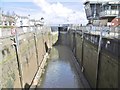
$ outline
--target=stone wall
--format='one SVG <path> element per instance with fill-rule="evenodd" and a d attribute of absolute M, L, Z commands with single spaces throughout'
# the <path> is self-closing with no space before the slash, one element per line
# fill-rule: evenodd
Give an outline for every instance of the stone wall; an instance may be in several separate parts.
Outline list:
<path fill-rule="evenodd" d="M 24 88 L 25 84 L 29 84 L 30 85 L 36 72 L 38 68 L 38 64 L 39 65 L 39 67 L 42 62 L 44 56 L 46 52 L 45 47 L 45 43 L 47 44 L 48 48 L 51 48 L 52 46 L 57 40 L 58 33 L 57 32 L 53 35 L 51 31 L 50 27 L 46 27 L 38 28 L 36 26 L 36 32 L 29 32 L 18 34 L 18 42 L 19 40 L 18 49 L 18 55 L 21 68 L 22 74 L 22 78 L 23 86 Z M 19 73 L 18 61 L 17 61 L 15 48 L 11 39 L 12 38 L 14 38 L 14 36 L 10 35 L 12 36 L 0 38 L 1 43 L 0 44 L 0 70 L 0 88 L 21 88 L 20 78 Z"/>
<path fill-rule="evenodd" d="M 59 33 L 60 35 L 59 39 L 60 38 L 62 42 L 59 42 L 63 45 L 67 45 L 73 52 L 81 67 L 80 70 L 82 70 L 89 83 L 92 88 L 95 88 L 96 86 L 100 88 L 118 88 L 119 86 L 118 80 L 119 82 L 118 73 L 118 67 L 120 64 L 120 62 L 118 61 L 120 57 L 119 54 L 120 52 L 118 51 L 120 47 L 120 40 L 112 40 L 107 38 L 103 38 L 102 43 L 102 50 L 100 52 L 100 56 L 98 56 L 98 49 L 99 37 L 100 36 L 96 35 L 85 34 L 83 38 L 82 35 L 83 34 L 79 31 L 70 30 L 65 33 L 67 34 L 63 34 L 61 30 L 60 32 L 62 33 Z M 97 77 L 97 73 L 98 75 L 98 80 Z M 108 42 L 110 42 L 109 44 L 108 46 Z M 112 51 L 111 49 L 112 47 Z M 98 61 L 99 59 L 99 63 Z"/>

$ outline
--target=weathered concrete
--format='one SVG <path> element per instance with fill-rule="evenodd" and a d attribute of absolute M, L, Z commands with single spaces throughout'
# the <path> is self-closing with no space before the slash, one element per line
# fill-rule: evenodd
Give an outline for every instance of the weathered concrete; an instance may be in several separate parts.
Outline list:
<path fill-rule="evenodd" d="M 31 31 L 33 32 L 20 33 L 18 36 L 19 41 L 18 52 L 19 59 L 22 71 L 23 86 L 25 86 L 25 84 L 29 84 L 30 85 L 34 77 L 36 72 L 37 72 L 38 66 L 39 65 L 42 63 L 45 53 L 46 55 L 45 46 L 45 41 L 49 49 L 50 48 L 51 48 L 53 43 L 54 44 L 57 40 L 57 37 L 58 35 L 56 31 L 53 36 L 50 28 L 51 27 L 44 27 L 40 28 L 36 28 L 37 31 L 35 32 Z M 13 37 L 14 36 L 10 36 L 8 37 L 4 37 L 0 38 L 0 45 L 1 43 L 0 50 L 0 76 L 1 74 L 0 78 L 1 82 L 0 81 L 1 88 L 21 88 L 21 84 L 20 81 L 18 67 L 19 69 L 16 58 L 15 47 L 13 45 L 13 41 L 9 39 Z M 34 33 L 36 33 L 35 37 L 34 34 Z M 35 45 L 35 41 L 36 39 L 36 43 Z"/>
<path fill-rule="evenodd" d="M 118 42 L 112 42 L 115 40 L 110 40 L 106 38 L 106 42 L 103 38 L 102 48 L 102 52 L 101 50 L 99 59 L 100 61 L 97 65 L 98 55 L 98 48 L 99 36 L 93 35 L 88 35 L 86 34 L 83 39 L 82 36 L 83 35 L 79 32 L 72 30 L 71 30 L 67 32 L 63 34 L 64 33 L 60 33 L 60 37 L 59 37 L 61 41 L 62 45 L 66 45 L 72 50 L 76 57 L 78 61 L 78 62 L 81 66 L 80 70 L 82 69 L 83 72 L 88 81 L 92 88 L 95 88 L 96 86 L 96 84 L 98 84 L 97 88 L 118 88 L 118 69 L 119 64 L 120 64 L 118 60 L 119 60 L 119 53 L 118 55 L 119 45 L 119 40 L 117 40 Z M 96 75 L 98 71 L 98 80 L 96 79 L 97 77 Z M 109 40 L 110 44 L 108 45 L 107 41 L 108 42 Z M 74 32 L 75 34 L 75 39 L 74 38 Z M 99 70 L 97 69 L 98 67 L 99 64 Z M 118 47 L 116 47 L 113 46 L 117 46 Z M 115 47 L 114 48 L 113 48 L 111 47 Z M 77 40 L 75 41 L 73 40 Z"/>
<path fill-rule="evenodd" d="M 100 73 L 99 78 L 99 87 L 103 87 L 107 88 L 105 87 L 110 88 L 114 88 L 118 87 L 119 76 L 118 71 L 119 69 L 118 68 L 120 65 L 120 64 L 117 59 L 117 62 L 116 59 L 111 57 L 112 56 L 107 55 L 107 53 L 103 52 L 102 51 L 101 59 L 100 64 L 101 62 L 100 67 L 99 75 Z"/>
<path fill-rule="evenodd" d="M 60 32 L 59 41 L 58 39 L 58 44 L 67 45 L 73 52 L 80 66 L 81 67 L 76 69 L 82 71 L 83 71 L 83 73 L 87 79 L 89 83 L 93 88 L 97 86 L 99 88 L 118 88 L 119 86 L 118 74 L 120 62 L 119 63 L 120 54 L 119 56 L 120 48 L 120 41 L 116 39 L 112 39 L 104 38 L 102 44 L 102 49 L 100 53 L 100 57 L 99 58 L 100 61 L 97 65 L 98 55 L 98 48 L 99 36 L 95 35 L 85 34 L 84 39 L 81 34 L 82 33 L 72 30 L 71 30 L 67 32 Z M 41 63 L 43 63 L 42 66 L 43 68 L 46 60 L 43 60 L 44 56 L 46 53 L 45 43 L 47 44 L 48 48 L 51 48 L 53 44 L 57 41 L 58 37 L 57 33 L 56 32 L 52 33 L 50 32 L 50 28 L 42 27 L 42 29 L 40 29 L 36 28 L 37 31 L 35 37 L 34 34 L 32 34 L 36 32 L 25 32 L 20 33 L 18 37 L 19 39 L 18 54 L 21 67 L 22 71 L 22 75 L 23 85 L 24 87 L 27 83 L 28 84 L 30 85 L 33 80 L 38 69 L 38 64 L 40 68 Z M 9 37 L 5 37 L 1 38 L 0 36 L 0 88 L 13 88 L 21 87 L 20 78 L 19 79 L 18 63 L 16 59 L 15 47 L 13 45 L 13 41 L 10 40 L 13 36 L 10 35 Z M 98 80 L 96 79 L 97 77 L 96 73 L 98 72 Z M 42 73 L 42 69 L 41 68 L 40 73 Z M 98 68 L 98 64 L 99 66 L 99 71 Z M 97 83 L 98 85 L 95 84 Z"/>
<path fill-rule="evenodd" d="M 77 60 L 80 60 L 77 62 L 81 63 L 82 57 L 82 52 L 79 51 L 82 51 L 82 39 L 80 35 L 81 34 L 76 34 L 76 56 Z"/>
<path fill-rule="evenodd" d="M 86 41 L 84 41 L 83 57 L 83 61 L 84 73 L 86 77 L 87 77 L 89 82 L 90 82 L 92 87 L 95 87 L 96 83 L 96 78 L 97 64 L 97 51 L 95 47 L 91 45 Z"/>

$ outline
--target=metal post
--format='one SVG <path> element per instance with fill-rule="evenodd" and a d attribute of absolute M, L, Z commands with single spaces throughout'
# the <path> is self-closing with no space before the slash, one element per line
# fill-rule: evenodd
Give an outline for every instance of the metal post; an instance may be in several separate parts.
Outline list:
<path fill-rule="evenodd" d="M 76 57 L 76 42 L 75 35 L 76 31 L 74 29 L 73 36 L 73 52 Z"/>
<path fill-rule="evenodd" d="M 17 39 L 13 38 L 13 42 L 15 42 L 13 44 L 15 48 L 16 55 L 18 67 L 19 75 L 21 87 L 23 90 L 23 80 L 21 67 L 19 57 L 18 53 L 18 49 L 17 45 L 16 40 Z"/>
<path fill-rule="evenodd" d="M 102 37 L 103 29 L 103 27 L 101 31 L 100 29 L 100 33 L 99 44 L 98 48 L 97 61 L 97 65 L 96 78 L 96 88 L 98 88 L 98 84 L 99 80 L 98 82 L 99 77 L 99 73 L 100 61 L 101 48 Z"/>
<path fill-rule="evenodd" d="M 81 60 L 81 69 L 84 69 L 83 68 L 83 55 L 84 45 L 83 47 L 84 43 L 84 31 L 82 29 L 82 50 L 81 53 L 82 53 L 81 57 L 82 55 Z M 82 71 L 83 71 L 84 70 L 82 70 Z"/>
<path fill-rule="evenodd" d="M 34 36 L 35 48 L 36 52 L 37 64 L 38 68 L 39 67 L 38 54 L 37 46 L 36 35 L 36 25 L 35 27 L 35 31 L 34 34 L 33 32 Z"/>
<path fill-rule="evenodd" d="M 44 49 L 45 45 L 44 47 L 45 40 L 44 42 L 44 35 L 43 37 L 44 33 L 43 35 L 44 32 L 43 31 L 41 32 L 42 36 L 43 48 L 43 55 L 42 55 L 44 59 Z M 53 37 L 52 40 L 53 42 Z M 53 44 L 53 43 L 52 42 L 52 44 Z"/>
<path fill-rule="evenodd" d="M 22 71 L 20 62 L 18 52 L 18 44 L 19 46 L 18 42 L 19 44 L 18 39 L 18 33 L 16 29 L 15 30 L 15 34 L 14 32 L 15 36 L 15 37 L 11 39 L 14 43 L 13 44 L 15 48 L 16 55 L 18 68 L 19 76 L 21 87 L 23 90 L 23 82 Z M 17 17 L 16 21 L 17 20 L 18 19 Z M 15 21 L 15 26 L 16 24 L 16 23 Z"/>

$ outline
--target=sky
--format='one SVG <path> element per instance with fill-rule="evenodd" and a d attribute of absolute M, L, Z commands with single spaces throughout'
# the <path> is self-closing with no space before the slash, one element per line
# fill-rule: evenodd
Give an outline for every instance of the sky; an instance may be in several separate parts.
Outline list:
<path fill-rule="evenodd" d="M 39 18 L 43 17 L 46 24 L 67 24 L 65 23 L 74 24 L 81 24 L 86 25 L 88 21 L 87 21 L 85 12 L 83 3 L 87 0 L 0 0 L 0 6 L 4 12 L 2 13 L 7 13 L 9 11 L 10 13 L 14 12 L 19 15 L 22 16 L 26 16 L 30 15 L 30 18 L 33 19 L 41 19 Z M 96 0 L 92 0 L 94 1 Z M 105 0 L 101 0 L 103 1 Z"/>

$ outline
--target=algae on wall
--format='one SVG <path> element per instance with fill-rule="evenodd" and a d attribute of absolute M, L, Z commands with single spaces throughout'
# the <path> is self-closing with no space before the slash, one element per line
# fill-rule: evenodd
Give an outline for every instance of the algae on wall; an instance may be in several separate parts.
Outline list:
<path fill-rule="evenodd" d="M 98 73 L 99 74 L 98 81 L 96 79 L 96 74 L 98 65 L 97 63 L 98 53 L 97 55 L 98 51 L 97 52 L 98 48 L 97 44 L 99 40 L 99 36 L 87 35 L 90 37 L 85 36 L 85 39 L 83 45 L 83 68 L 84 68 L 83 72 L 90 84 L 92 88 L 96 87 L 96 82 L 98 82 L 98 87 L 101 88 L 118 88 L 118 68 L 119 64 L 118 60 L 118 56 L 114 56 L 108 53 L 112 53 L 111 52 L 105 53 L 105 51 L 101 51 L 100 60 L 99 66 L 100 65 Z M 75 37 L 76 41 L 76 42 L 74 41 L 73 34 L 74 33 L 72 30 L 70 31 L 65 34 L 66 33 L 62 34 L 64 33 L 59 33 L 60 39 L 59 38 L 61 44 L 66 45 L 72 50 L 79 62 L 80 61 L 81 61 L 82 56 L 82 52 L 81 48 L 82 46 L 82 42 L 80 33 L 76 33 Z M 74 52 L 74 47 L 76 51 L 76 53 L 74 53 Z M 72 44 L 75 43 L 76 43 L 76 46 Z M 68 45 L 65 43 L 69 43 L 69 45 Z M 78 63 L 81 64 L 81 62 Z M 67 39 L 66 37 L 67 35 Z"/>
<path fill-rule="evenodd" d="M 13 47 L 13 42 L 11 40 L 11 36 L 8 37 L 4 38 L 5 39 L 0 39 L 1 42 L 2 40 L 2 46 L 0 48 L 0 57 L 2 61 L 0 61 L 0 88 L 21 88 L 18 69 L 19 68 L 17 64 L 17 60 L 14 45 Z M 37 63 L 35 49 L 35 45 L 34 36 L 33 32 L 28 32 L 21 34 L 18 36 L 19 40 L 18 54 L 20 61 L 22 71 L 23 79 L 23 84 L 27 84 L 26 83 L 30 84 L 36 72 L 38 67 L 37 68 Z M 58 33 L 54 33 L 54 35 L 49 35 L 50 31 L 50 28 L 46 28 L 42 27 L 44 28 L 40 30 L 37 30 L 36 37 L 37 44 L 36 47 L 38 51 L 38 56 L 39 62 L 40 64 L 46 52 L 45 51 L 45 47 L 44 42 L 46 42 L 50 49 L 51 46 L 52 48 L 52 44 L 53 44 L 57 41 L 58 37 Z M 51 41 L 49 41 L 51 37 L 55 38 Z M 47 31 L 44 32 L 44 30 L 45 30 Z M 41 33 L 42 30 L 43 32 Z"/>

